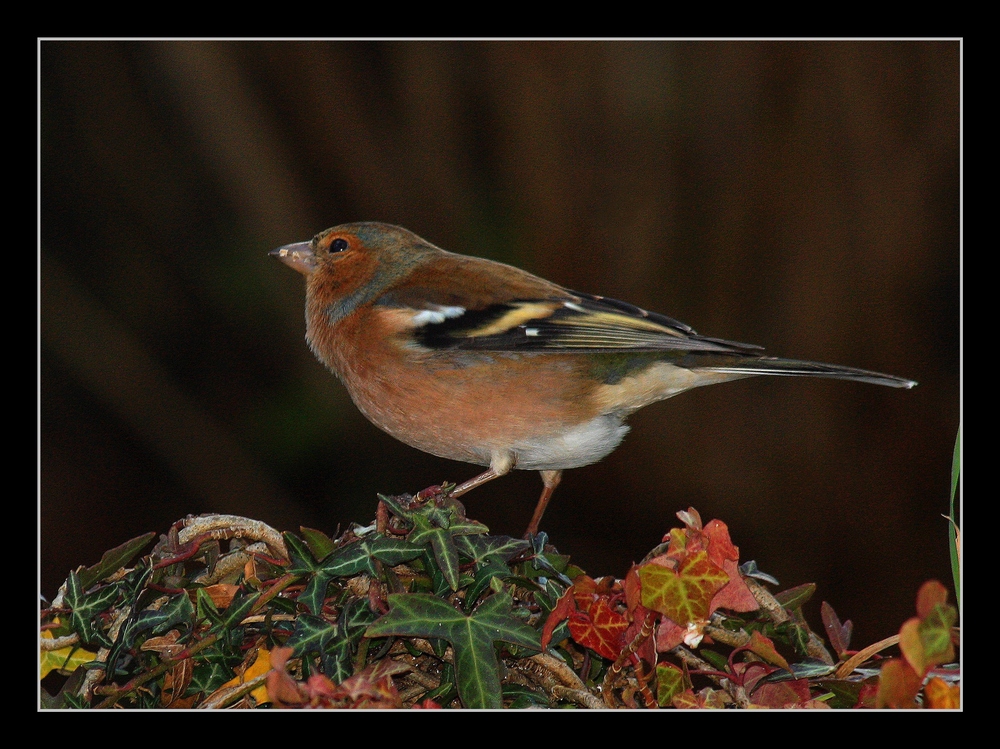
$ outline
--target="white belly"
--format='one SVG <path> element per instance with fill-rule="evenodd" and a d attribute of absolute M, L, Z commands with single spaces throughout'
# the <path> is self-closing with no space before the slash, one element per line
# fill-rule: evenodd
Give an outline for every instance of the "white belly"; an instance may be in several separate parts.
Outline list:
<path fill-rule="evenodd" d="M 620 443 L 629 429 L 617 415 L 603 414 L 584 424 L 574 427 L 555 436 L 523 442 L 510 446 L 516 458 L 515 468 L 525 470 L 560 470 L 580 467 L 597 462 L 614 450 Z"/>

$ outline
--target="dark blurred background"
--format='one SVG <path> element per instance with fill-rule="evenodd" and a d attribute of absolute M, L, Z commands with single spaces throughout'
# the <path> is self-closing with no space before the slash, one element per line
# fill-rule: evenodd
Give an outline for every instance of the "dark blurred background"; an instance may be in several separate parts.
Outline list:
<path fill-rule="evenodd" d="M 832 42 L 184 42 L 46 41 L 41 43 L 41 589 L 51 597 L 72 567 L 96 563 L 103 551 L 145 531 L 162 532 L 188 513 L 236 512 L 290 531 L 304 525 L 327 531 L 373 519 L 377 493 L 413 492 L 435 483 L 466 480 L 481 469 L 433 458 L 398 443 L 367 423 L 304 345 L 303 279 L 266 252 L 339 223 L 373 219 L 403 225 L 444 249 L 511 262 L 574 289 L 616 297 L 685 321 L 703 334 L 765 345 L 770 353 L 873 369 L 919 380 L 912 392 L 839 381 L 756 379 L 693 391 L 637 413 L 623 446 L 600 464 L 567 472 L 542 525 L 557 547 L 594 575 L 622 575 L 676 523 L 675 513 L 689 506 L 726 522 L 742 553 L 789 586 L 815 581 L 814 626 L 821 599 L 855 622 L 857 647 L 894 633 L 912 612 L 919 583 L 936 576 L 950 587 L 946 523 L 951 455 L 959 420 L 960 48 L 958 41 Z M 517 472 L 464 497 L 469 513 L 497 533 L 521 535 L 541 488 L 537 473 Z"/>

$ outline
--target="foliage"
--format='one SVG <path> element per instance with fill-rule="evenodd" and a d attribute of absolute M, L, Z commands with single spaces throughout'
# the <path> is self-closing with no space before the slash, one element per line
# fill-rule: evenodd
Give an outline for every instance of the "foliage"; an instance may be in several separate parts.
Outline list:
<path fill-rule="evenodd" d="M 97 566 L 72 572 L 54 602 L 42 612 L 42 704 L 52 708 L 219 708 L 223 707 L 342 708 L 754 708 L 959 707 L 958 685 L 956 611 L 940 582 L 925 583 L 917 598 L 917 616 L 903 624 L 900 636 L 858 652 L 850 650 L 851 622 L 841 622 L 829 604 L 822 604 L 823 631 L 834 655 L 801 614 L 816 586 L 802 585 L 772 595 L 765 586 L 776 582 L 740 557 L 724 522 L 703 523 L 694 508 L 677 514 L 683 523 L 666 534 L 663 543 L 621 577 L 591 578 L 548 544 L 544 533 L 527 540 L 489 535 L 486 527 L 467 518 L 461 505 L 436 488 L 414 496 L 382 497 L 375 524 L 351 528 L 335 540 L 314 529 L 280 535 L 262 524 L 240 518 L 209 516 L 178 522 L 145 557 L 140 555 L 153 539 L 150 533 L 108 552 Z M 880 651 L 899 642 L 900 657 L 882 659 Z"/>

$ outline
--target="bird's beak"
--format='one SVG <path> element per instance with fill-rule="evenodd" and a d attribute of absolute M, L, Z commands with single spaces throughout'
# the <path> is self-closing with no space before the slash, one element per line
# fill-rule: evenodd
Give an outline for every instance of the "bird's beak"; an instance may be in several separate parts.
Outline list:
<path fill-rule="evenodd" d="M 304 275 L 311 275 L 317 264 L 317 259 L 309 241 L 286 245 L 269 252 L 269 255 L 276 257 L 290 267 Z"/>

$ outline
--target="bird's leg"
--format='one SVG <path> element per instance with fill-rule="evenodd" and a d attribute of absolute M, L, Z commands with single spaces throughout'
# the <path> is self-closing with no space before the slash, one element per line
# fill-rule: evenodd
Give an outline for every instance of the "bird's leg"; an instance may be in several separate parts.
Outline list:
<path fill-rule="evenodd" d="M 458 497 L 487 482 L 500 476 L 492 467 L 484 472 L 466 481 L 455 488 L 449 495 L 453 497 Z"/>
<path fill-rule="evenodd" d="M 496 478 L 507 474 L 512 470 L 515 464 L 515 456 L 511 453 L 496 453 L 492 455 L 491 462 L 489 469 L 456 487 L 449 496 L 457 497 L 462 495 L 483 484 Z"/>
<path fill-rule="evenodd" d="M 562 470 L 544 470 L 540 472 L 544 487 L 525 535 L 527 537 L 537 534 L 541 519 L 556 488 L 561 481 Z"/>

